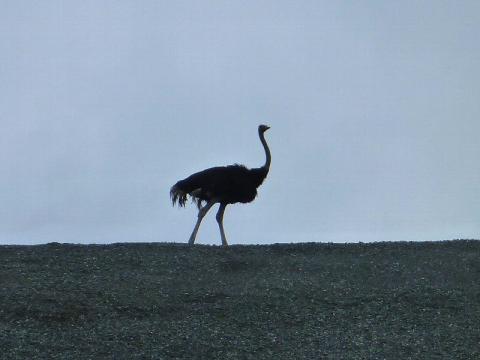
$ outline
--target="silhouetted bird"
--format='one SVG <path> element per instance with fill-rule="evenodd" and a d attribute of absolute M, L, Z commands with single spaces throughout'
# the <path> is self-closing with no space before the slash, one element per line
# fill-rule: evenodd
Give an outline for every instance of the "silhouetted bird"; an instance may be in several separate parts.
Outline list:
<path fill-rule="evenodd" d="M 269 148 L 264 137 L 264 132 L 268 130 L 269 126 L 263 125 L 258 126 L 258 132 L 260 139 L 265 151 L 266 159 L 265 163 L 262 167 L 250 169 L 238 164 L 221 167 L 214 167 L 196 173 L 184 179 L 179 181 L 170 189 L 170 195 L 174 206 L 178 200 L 179 206 L 185 206 L 188 194 L 197 205 L 199 210 L 198 214 L 198 218 L 193 231 L 189 239 L 189 244 L 193 245 L 202 220 L 211 207 L 216 203 L 220 204 L 216 217 L 220 230 L 222 245 L 228 246 L 223 226 L 223 217 L 225 209 L 228 204 L 241 203 L 247 203 L 253 201 L 257 194 L 257 188 L 262 184 L 268 173 L 271 161 L 271 156 Z M 202 207 L 202 201 L 207 203 Z"/>

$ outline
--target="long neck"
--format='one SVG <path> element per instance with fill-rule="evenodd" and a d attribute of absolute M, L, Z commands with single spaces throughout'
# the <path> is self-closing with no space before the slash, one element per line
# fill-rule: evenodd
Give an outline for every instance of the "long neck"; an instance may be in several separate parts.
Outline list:
<path fill-rule="evenodd" d="M 263 132 L 259 132 L 259 134 L 260 140 L 263 146 L 265 151 L 266 159 L 264 166 L 261 168 L 265 169 L 268 173 L 270 165 L 271 161 L 271 155 L 270 150 L 264 137 L 264 133 Z"/>

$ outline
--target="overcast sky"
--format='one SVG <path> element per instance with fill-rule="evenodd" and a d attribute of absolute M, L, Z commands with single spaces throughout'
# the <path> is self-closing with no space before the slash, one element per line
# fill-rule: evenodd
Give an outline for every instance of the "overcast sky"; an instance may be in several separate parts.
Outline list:
<path fill-rule="evenodd" d="M 176 181 L 210 166 L 242 163 L 250 167 L 263 165 L 264 154 L 257 135 L 257 125 L 264 122 L 272 127 L 266 134 L 272 153 L 271 171 L 254 203 L 227 207 L 224 224 L 230 244 L 321 241 L 340 242 L 407 240 L 435 240 L 480 237 L 480 1 L 14 1 L 0 0 L 0 244 L 28 244 L 52 242 L 99 243 L 122 242 L 186 242 L 196 221 L 196 207 L 172 208 L 168 190 Z M 206 244 L 221 244 L 213 209 L 200 229 L 196 242 Z"/>

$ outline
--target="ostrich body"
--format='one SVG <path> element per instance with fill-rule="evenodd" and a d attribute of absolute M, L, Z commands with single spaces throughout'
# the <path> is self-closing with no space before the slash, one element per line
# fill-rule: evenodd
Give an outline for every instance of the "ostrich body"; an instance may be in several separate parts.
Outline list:
<path fill-rule="evenodd" d="M 179 181 L 170 189 L 170 195 L 174 206 L 177 202 L 181 207 L 185 206 L 188 194 L 196 204 L 199 210 L 197 221 L 189 240 L 189 245 L 193 245 L 202 220 L 212 206 L 218 202 L 220 205 L 216 217 L 221 235 L 222 245 L 228 246 L 223 226 L 223 217 L 225 209 L 228 204 L 241 203 L 247 203 L 253 201 L 257 194 L 257 188 L 262 184 L 268 173 L 271 160 L 271 156 L 269 148 L 264 137 L 264 133 L 270 128 L 265 125 L 260 125 L 258 128 L 259 137 L 265 151 L 266 159 L 265 163 L 262 167 L 250 169 L 238 164 L 219 167 L 214 167 L 195 173 L 184 179 Z M 207 203 L 202 206 L 203 200 Z"/>

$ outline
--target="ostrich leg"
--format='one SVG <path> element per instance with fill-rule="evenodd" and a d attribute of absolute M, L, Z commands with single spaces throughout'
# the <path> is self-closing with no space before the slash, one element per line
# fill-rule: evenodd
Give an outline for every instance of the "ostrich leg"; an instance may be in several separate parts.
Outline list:
<path fill-rule="evenodd" d="M 227 205 L 228 204 L 220 204 L 216 217 L 216 219 L 218 223 L 220 231 L 222 243 L 223 246 L 228 246 L 223 226 L 223 217 L 225 209 Z"/>
<path fill-rule="evenodd" d="M 196 236 L 202 220 L 203 218 L 209 210 L 215 203 L 216 202 L 211 201 L 201 208 L 199 209 L 197 221 L 195 225 L 194 229 L 189 239 L 189 245 L 193 245 L 195 241 Z"/>

